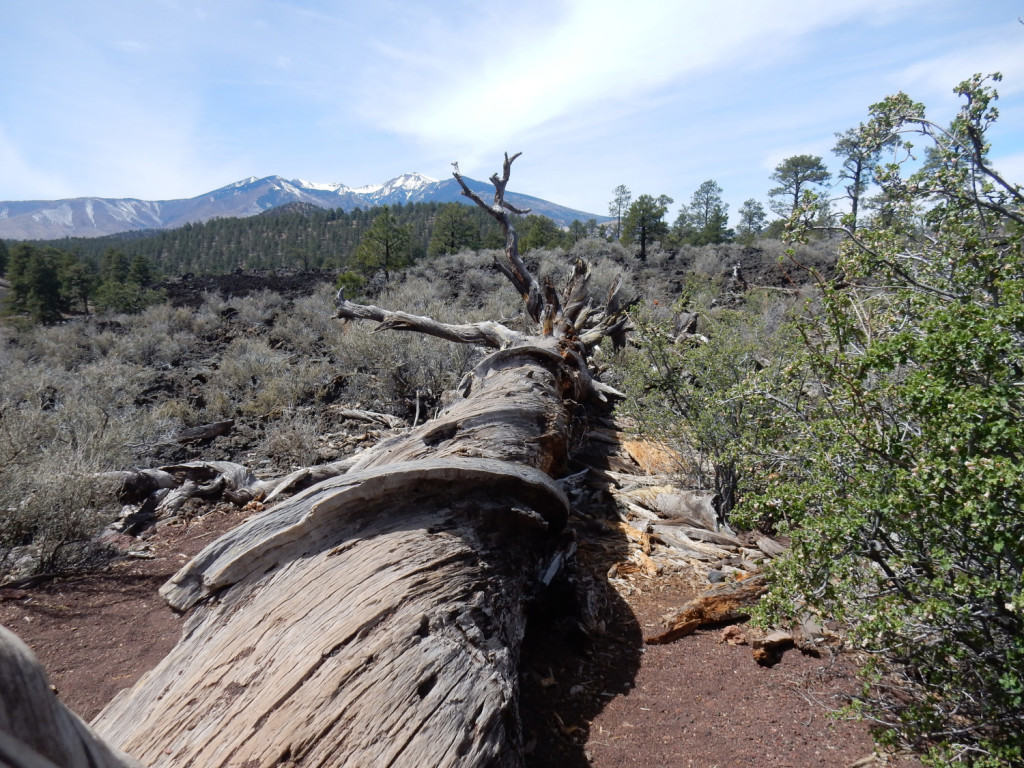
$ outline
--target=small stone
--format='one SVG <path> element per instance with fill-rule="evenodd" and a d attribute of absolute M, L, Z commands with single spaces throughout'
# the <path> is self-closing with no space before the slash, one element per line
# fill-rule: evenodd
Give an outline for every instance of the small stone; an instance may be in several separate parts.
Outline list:
<path fill-rule="evenodd" d="M 720 642 L 724 642 L 730 645 L 746 645 L 748 641 L 746 634 L 742 628 L 735 625 L 724 628 L 719 637 Z"/>

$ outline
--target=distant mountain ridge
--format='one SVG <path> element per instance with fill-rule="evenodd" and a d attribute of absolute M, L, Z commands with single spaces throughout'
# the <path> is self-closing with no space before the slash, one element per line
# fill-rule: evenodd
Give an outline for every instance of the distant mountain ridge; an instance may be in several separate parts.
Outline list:
<path fill-rule="evenodd" d="M 57 239 L 65 237 L 93 237 L 143 229 L 166 229 L 215 218 L 252 216 L 289 203 L 306 203 L 322 208 L 352 209 L 417 202 L 455 202 L 471 204 L 454 179 L 438 181 L 417 173 L 406 173 L 379 185 L 351 188 L 341 184 L 326 184 L 278 176 L 250 177 L 192 198 L 160 201 L 87 197 L 47 201 L 0 201 L 0 239 Z M 561 226 L 568 226 L 575 218 L 584 221 L 593 218 L 604 221 L 608 218 L 568 208 L 533 196 L 508 192 L 505 200 L 519 208 L 530 208 L 532 213 L 548 216 Z M 463 177 L 468 185 L 486 199 L 494 192 L 491 184 Z"/>

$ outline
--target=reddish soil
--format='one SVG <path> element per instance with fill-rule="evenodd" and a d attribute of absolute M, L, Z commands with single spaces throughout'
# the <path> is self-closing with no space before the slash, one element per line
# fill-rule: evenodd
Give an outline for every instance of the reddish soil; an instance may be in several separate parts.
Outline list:
<path fill-rule="evenodd" d="M 37 655 L 63 702 L 87 721 L 96 715 L 119 690 L 129 686 L 162 659 L 177 642 L 184 619 L 170 609 L 158 594 L 158 588 L 209 542 L 241 522 L 248 513 L 213 511 L 188 523 L 167 526 L 148 540 L 153 559 L 126 558 L 114 562 L 103 572 L 57 579 L 23 589 L 0 589 L 0 623 L 20 636 Z"/>
<path fill-rule="evenodd" d="M 660 617 L 682 605 L 693 593 L 692 575 L 636 581 L 633 593 L 623 599 L 603 581 L 606 631 L 588 635 L 556 612 L 538 618 L 524 648 L 522 705 L 528 765 L 543 768 L 674 766 L 694 768 L 848 766 L 872 754 L 873 746 L 866 724 L 832 720 L 825 709 L 838 707 L 853 684 L 849 659 L 817 659 L 789 650 L 775 667 L 761 667 L 753 661 L 749 646 L 734 646 L 721 641 L 722 628 L 697 633 L 667 646 L 643 646 L 642 637 L 657 633 Z M 187 524 L 167 526 L 149 540 L 154 558 L 116 561 L 103 573 L 56 580 L 28 588 L 0 590 L 0 622 L 17 632 L 37 653 L 62 699 L 85 719 L 91 719 L 117 691 L 131 684 L 165 655 L 178 639 L 183 619 L 167 608 L 156 592 L 159 586 L 206 543 L 245 518 L 244 511 L 212 512 Z M 919 766 L 914 760 L 889 758 L 889 765 Z"/>

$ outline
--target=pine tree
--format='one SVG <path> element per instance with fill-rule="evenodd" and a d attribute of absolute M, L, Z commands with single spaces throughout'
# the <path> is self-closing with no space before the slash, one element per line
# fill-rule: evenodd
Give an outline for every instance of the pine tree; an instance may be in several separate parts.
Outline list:
<path fill-rule="evenodd" d="M 380 269 L 384 271 L 385 279 L 390 279 L 390 270 L 407 265 L 411 260 L 411 237 L 408 228 L 399 224 L 390 208 L 384 208 L 373 220 L 371 225 L 363 234 L 355 253 L 354 261 L 359 270 L 366 274 L 371 274 Z"/>
<path fill-rule="evenodd" d="M 449 253 L 455 253 L 464 248 L 479 248 L 479 232 L 467 207 L 457 203 L 452 203 L 441 208 L 435 220 L 427 251 L 428 256 L 433 256 Z"/>
<path fill-rule="evenodd" d="M 627 245 L 637 243 L 640 249 L 637 255 L 641 261 L 646 260 L 648 246 L 657 239 L 668 235 L 668 227 L 664 220 L 667 211 L 673 200 L 664 194 L 655 198 L 644 193 L 630 206 L 622 225 L 622 242 Z"/>

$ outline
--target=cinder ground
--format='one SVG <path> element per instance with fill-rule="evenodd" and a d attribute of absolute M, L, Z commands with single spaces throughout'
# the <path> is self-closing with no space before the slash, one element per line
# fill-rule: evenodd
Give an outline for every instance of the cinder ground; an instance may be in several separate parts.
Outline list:
<path fill-rule="evenodd" d="M 598 637 L 582 637 L 560 618 L 540 616 L 523 653 L 523 718 L 529 765 L 544 768 L 646 766 L 802 768 L 806 766 L 851 766 L 872 754 L 874 748 L 866 724 L 831 719 L 825 709 L 838 707 L 853 684 L 849 659 L 815 659 L 790 650 L 774 668 L 757 666 L 747 646 L 732 646 L 721 640 L 721 629 L 702 631 L 667 646 L 643 646 L 642 637 L 657 632 L 659 617 L 682 605 L 694 592 L 693 578 L 679 573 L 673 577 L 637 581 L 627 596 L 610 596 L 606 631 Z M 96 574 L 57 580 L 27 588 L 0 590 L 0 622 L 17 632 L 37 653 L 62 699 L 85 719 L 93 717 L 119 689 L 129 686 L 176 643 L 183 620 L 167 608 L 157 594 L 158 587 L 205 544 L 243 519 L 245 512 L 220 508 L 190 522 L 165 526 L 148 541 L 154 558 L 123 560 Z M 889 758 L 890 765 L 915 766 L 914 760 Z"/>

